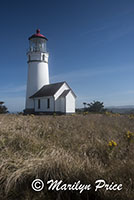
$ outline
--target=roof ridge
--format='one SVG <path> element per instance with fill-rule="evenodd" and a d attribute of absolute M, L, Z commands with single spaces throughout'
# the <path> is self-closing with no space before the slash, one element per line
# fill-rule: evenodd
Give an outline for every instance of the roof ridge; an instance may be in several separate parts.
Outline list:
<path fill-rule="evenodd" d="M 31 96 L 28 98 L 40 97 L 44 96 L 44 93 L 46 93 L 46 96 L 53 96 L 59 89 L 65 82 L 66 84 L 65 80 L 64 82 L 60 82 L 49 84 L 43 86 L 36 92 Z"/>

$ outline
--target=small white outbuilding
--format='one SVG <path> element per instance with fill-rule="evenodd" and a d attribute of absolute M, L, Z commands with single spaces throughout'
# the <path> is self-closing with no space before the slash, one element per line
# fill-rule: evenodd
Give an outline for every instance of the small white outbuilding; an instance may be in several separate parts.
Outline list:
<path fill-rule="evenodd" d="M 49 84 L 44 86 L 32 96 L 29 98 L 32 99 L 34 102 L 34 111 L 37 112 L 45 112 L 51 113 L 55 112 L 60 113 L 74 113 L 75 111 L 75 99 L 76 97 L 74 93 L 71 89 L 66 82 L 58 82 L 60 83 Z"/>
<path fill-rule="evenodd" d="M 48 61 L 49 55 L 47 51 L 46 45 L 47 39 L 44 35 L 40 34 L 40 30 L 38 29 L 36 33 L 30 37 L 29 38 L 29 50 L 27 54 L 28 56 L 28 72 L 27 87 L 26 100 L 26 104 L 24 112 L 27 113 L 55 113 L 53 112 L 60 113 L 75 113 L 75 104 L 76 96 L 72 90 L 69 86 L 65 81 L 63 82 L 54 83 L 50 84 L 49 81 L 49 74 Z"/>

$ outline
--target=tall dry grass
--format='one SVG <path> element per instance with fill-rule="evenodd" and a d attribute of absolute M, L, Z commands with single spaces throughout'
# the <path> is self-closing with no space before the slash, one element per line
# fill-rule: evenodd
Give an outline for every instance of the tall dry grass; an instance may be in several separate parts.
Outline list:
<path fill-rule="evenodd" d="M 96 114 L 60 116 L 26 116 L 10 114 L 6 115 L 0 115 L 0 200 L 63 200 L 71 200 L 75 199 L 80 200 L 94 199 L 95 200 L 109 200 L 113 199 L 118 200 L 134 200 L 134 145 L 133 134 L 131 138 L 127 138 L 127 131 L 134 132 L 134 117 L 126 115 L 114 115 Z M 97 192 L 93 190 L 79 194 L 79 192 L 54 192 L 47 191 L 47 187 L 41 192 L 34 192 L 31 187 L 31 183 L 35 178 L 39 178 L 46 182 L 51 179 L 58 180 L 62 180 L 66 183 L 72 183 L 79 180 L 84 184 L 93 183 L 99 179 L 103 179 L 108 183 L 114 182 L 123 184 L 123 189 L 120 191 L 106 191 L 102 189 Z M 109 141 L 114 140 L 117 144 L 117 146 L 109 146 Z"/>

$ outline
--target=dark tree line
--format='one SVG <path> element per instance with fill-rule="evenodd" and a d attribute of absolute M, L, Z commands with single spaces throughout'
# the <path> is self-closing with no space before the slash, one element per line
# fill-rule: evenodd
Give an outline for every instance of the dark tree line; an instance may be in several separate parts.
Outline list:
<path fill-rule="evenodd" d="M 101 113 L 106 111 L 106 109 L 104 109 L 104 103 L 102 102 L 96 101 L 94 101 L 90 103 L 83 102 L 84 107 L 84 111 L 92 112 Z"/>
<path fill-rule="evenodd" d="M 8 113 L 7 107 L 4 105 L 4 102 L 0 101 L 0 114 L 7 113 Z"/>

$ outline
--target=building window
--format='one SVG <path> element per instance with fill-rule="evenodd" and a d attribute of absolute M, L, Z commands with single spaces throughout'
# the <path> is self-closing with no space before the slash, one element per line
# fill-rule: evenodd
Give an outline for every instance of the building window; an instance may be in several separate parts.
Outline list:
<path fill-rule="evenodd" d="M 40 109 L 40 99 L 38 99 L 38 109 Z"/>
<path fill-rule="evenodd" d="M 43 61 L 45 61 L 45 55 L 43 53 Z"/>
<path fill-rule="evenodd" d="M 47 108 L 50 108 L 50 99 L 47 99 Z"/>

